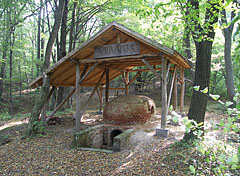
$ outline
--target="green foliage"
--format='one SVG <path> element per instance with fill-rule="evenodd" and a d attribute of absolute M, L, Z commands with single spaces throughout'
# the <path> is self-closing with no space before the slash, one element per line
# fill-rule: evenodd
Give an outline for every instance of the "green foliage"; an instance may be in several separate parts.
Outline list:
<path fill-rule="evenodd" d="M 185 117 L 184 122 L 186 130 L 186 134 L 192 132 L 199 140 L 195 141 L 195 146 L 199 156 L 198 157 L 197 162 L 195 162 L 189 166 L 189 169 L 193 175 L 200 175 L 205 174 L 206 170 L 208 171 L 207 173 L 211 175 L 211 173 L 215 175 L 226 175 L 229 173 L 237 173 L 240 169 L 240 146 L 237 150 L 225 141 L 213 141 L 203 138 L 201 128 L 203 124 L 197 124 L 195 121 L 186 119 Z M 226 107 L 226 113 L 228 116 L 227 120 L 222 119 L 219 123 L 213 123 L 212 125 L 214 130 L 218 130 L 218 129 L 222 128 L 226 137 L 224 138 L 227 139 L 229 132 L 239 133 L 240 127 L 236 123 L 240 118 L 240 97 L 238 91 L 234 99 L 237 103 L 236 108 L 230 108 L 233 102 L 228 102 L 224 103 L 219 100 L 219 96 L 213 95 L 209 95 L 213 98 L 218 101 Z M 206 91 L 202 91 L 206 93 Z"/>
<path fill-rule="evenodd" d="M 10 115 L 6 110 L 6 112 L 0 113 L 0 121 L 5 121 L 13 119 L 18 119 L 23 118 L 29 116 L 29 113 L 25 114 L 18 113 L 14 115 Z"/>
<path fill-rule="evenodd" d="M 33 123 L 33 129 L 35 133 L 35 135 L 39 135 L 42 136 L 45 132 L 45 126 L 43 122 L 41 121 L 36 121 L 34 122 Z"/>

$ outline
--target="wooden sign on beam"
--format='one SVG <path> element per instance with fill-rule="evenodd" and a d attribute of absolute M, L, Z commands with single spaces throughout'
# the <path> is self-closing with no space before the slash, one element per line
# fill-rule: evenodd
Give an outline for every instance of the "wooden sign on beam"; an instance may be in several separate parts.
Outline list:
<path fill-rule="evenodd" d="M 100 58 L 115 57 L 122 56 L 135 55 L 140 54 L 140 46 L 138 42 L 126 42 L 128 43 L 123 43 L 107 45 L 99 46 L 94 48 L 94 58 Z"/>

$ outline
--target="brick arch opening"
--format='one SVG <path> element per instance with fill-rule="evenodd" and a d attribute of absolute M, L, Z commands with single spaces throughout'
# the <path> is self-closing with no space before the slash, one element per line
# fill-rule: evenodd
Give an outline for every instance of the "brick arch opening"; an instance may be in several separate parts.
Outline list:
<path fill-rule="evenodd" d="M 122 133 L 122 131 L 118 129 L 114 129 L 116 130 L 112 130 L 110 134 L 110 145 L 113 146 L 114 141 L 114 137 L 115 137 Z"/>

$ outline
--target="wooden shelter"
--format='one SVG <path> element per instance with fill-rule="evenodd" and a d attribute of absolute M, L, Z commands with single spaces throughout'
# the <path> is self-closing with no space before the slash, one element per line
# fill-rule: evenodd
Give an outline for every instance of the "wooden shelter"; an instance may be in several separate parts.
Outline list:
<path fill-rule="evenodd" d="M 176 110 L 177 104 L 177 80 L 181 85 L 181 98 L 180 109 L 183 110 L 184 88 L 184 69 L 189 69 L 190 65 L 185 58 L 181 56 L 178 52 L 164 46 L 155 41 L 151 40 L 136 32 L 116 22 L 112 22 L 105 27 L 78 48 L 71 52 L 51 67 L 45 71 L 50 77 L 50 85 L 54 87 L 75 87 L 74 89 L 67 98 L 71 97 L 75 90 L 76 92 L 76 119 L 80 119 L 84 111 L 85 107 L 80 107 L 80 86 L 87 87 L 94 87 L 94 88 L 89 100 L 97 90 L 102 103 L 102 91 L 105 90 L 105 100 L 108 101 L 109 89 L 114 89 L 109 87 L 109 82 L 119 76 L 122 76 L 125 83 L 125 88 L 113 88 L 116 89 L 124 89 L 128 95 L 128 86 L 144 71 L 152 71 L 155 76 L 162 82 L 162 117 L 161 128 L 165 129 L 167 112 L 169 107 L 172 93 L 173 91 L 174 107 Z M 36 87 L 42 85 L 43 78 L 38 76 L 29 86 Z M 167 80 L 169 76 L 169 72 L 173 74 L 169 93 L 167 93 Z M 128 72 L 137 72 L 136 76 L 129 81 Z M 136 66 L 146 66 L 146 69 L 135 69 Z M 160 69 L 162 74 L 157 73 Z M 178 77 L 178 72 L 180 73 Z"/>

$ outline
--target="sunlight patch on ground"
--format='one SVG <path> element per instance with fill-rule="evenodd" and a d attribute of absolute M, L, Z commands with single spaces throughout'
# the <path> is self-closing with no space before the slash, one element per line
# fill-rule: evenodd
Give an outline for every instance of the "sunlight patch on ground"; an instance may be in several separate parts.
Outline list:
<path fill-rule="evenodd" d="M 22 120 L 20 120 L 9 122 L 0 127 L 0 131 L 2 131 L 2 130 L 7 128 L 10 127 L 20 125 L 26 123 L 28 123 L 28 120 L 26 119 Z"/>

